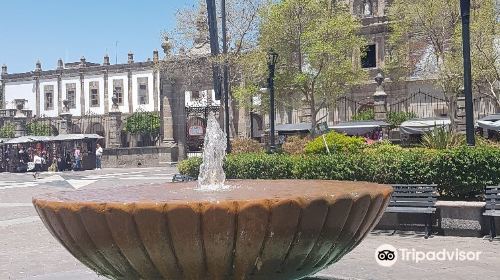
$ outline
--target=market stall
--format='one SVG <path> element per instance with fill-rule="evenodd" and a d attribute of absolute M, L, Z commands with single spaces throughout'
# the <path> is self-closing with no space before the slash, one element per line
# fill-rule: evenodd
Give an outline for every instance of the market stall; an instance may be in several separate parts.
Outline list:
<path fill-rule="evenodd" d="M 71 170 L 75 161 L 74 156 L 75 149 L 79 147 L 82 158 L 82 170 L 89 170 L 95 168 L 95 153 L 97 140 L 104 138 L 96 134 L 66 134 L 55 136 L 25 136 L 12 139 L 3 142 L 1 146 L 2 148 L 2 156 L 1 160 L 4 171 L 13 172 L 24 172 L 28 171 L 29 163 L 32 162 L 35 154 L 39 154 L 44 160 L 44 165 L 43 170 L 48 170 L 50 166 L 57 166 L 56 170 Z"/>
<path fill-rule="evenodd" d="M 82 170 L 91 170 L 95 168 L 96 161 L 95 154 L 97 141 L 104 138 L 96 134 L 64 134 L 53 137 L 51 141 L 55 143 L 56 154 L 59 156 L 56 159 L 60 162 L 64 162 L 64 169 L 69 169 L 73 167 L 67 165 L 68 159 L 71 159 L 71 162 L 74 162 L 74 152 L 76 148 L 80 148 L 82 159 Z"/>
<path fill-rule="evenodd" d="M 432 131 L 437 128 L 444 128 L 449 129 L 451 125 L 451 122 L 449 118 L 423 118 L 421 119 L 414 119 L 403 122 L 399 127 L 401 139 L 403 143 L 411 144 L 420 143 L 421 139 L 424 134 Z"/>
<path fill-rule="evenodd" d="M 286 140 L 287 137 L 292 136 L 299 136 L 303 137 L 310 134 L 312 124 L 310 123 L 298 123 L 296 124 L 278 124 L 275 126 L 275 130 L 278 135 L 278 144 L 283 144 Z"/>
<path fill-rule="evenodd" d="M 498 140 L 500 140 L 500 114 L 494 114 L 485 117 L 479 120 L 478 120 L 476 125 L 477 127 L 480 131 L 481 135 L 489 139 Z"/>
<path fill-rule="evenodd" d="M 11 139 L 1 138 L 0 139 L 0 172 L 5 172 L 7 167 L 7 161 L 5 160 L 6 152 L 7 147 L 6 146 L 5 142 L 6 142 Z"/>
<path fill-rule="evenodd" d="M 451 124 L 450 118 L 423 118 L 421 119 L 414 119 L 403 122 L 400 126 L 400 130 L 401 134 L 412 135 L 422 135 L 435 129 L 439 127 L 449 128 Z"/>
<path fill-rule="evenodd" d="M 328 127 L 331 129 L 338 132 L 343 133 L 350 136 L 364 136 L 377 141 L 380 137 L 376 137 L 381 135 L 382 135 L 382 129 L 389 127 L 389 124 L 383 121 L 378 121 L 372 120 L 374 121 L 362 121 L 342 122 L 335 125 Z M 372 139 L 376 138 L 378 139 Z"/>

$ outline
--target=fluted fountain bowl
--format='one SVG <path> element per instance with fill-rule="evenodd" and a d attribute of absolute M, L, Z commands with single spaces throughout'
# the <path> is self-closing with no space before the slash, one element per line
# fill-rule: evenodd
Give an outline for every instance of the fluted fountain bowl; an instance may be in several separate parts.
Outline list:
<path fill-rule="evenodd" d="M 74 257 L 99 274 L 114 279 L 265 279 L 282 280 L 299 279 L 311 275 L 336 262 L 360 243 L 381 217 L 392 193 L 392 187 L 371 183 L 358 182 L 281 180 L 230 180 L 225 183 L 231 187 L 223 191 L 212 192 L 200 191 L 195 182 L 115 188 L 91 189 L 44 195 L 32 200 L 46 227 Z"/>

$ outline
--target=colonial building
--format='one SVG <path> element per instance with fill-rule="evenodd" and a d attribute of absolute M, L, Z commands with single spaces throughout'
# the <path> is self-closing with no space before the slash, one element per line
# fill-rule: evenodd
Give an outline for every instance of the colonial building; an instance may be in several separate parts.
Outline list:
<path fill-rule="evenodd" d="M 9 74 L 6 65 L 2 67 L 1 81 L 3 92 L 0 105 L 2 109 L 13 109 L 15 105 L 14 99 L 26 99 L 25 109 L 31 110 L 34 116 L 41 117 L 57 117 L 63 112 L 63 100 L 68 100 L 70 113 L 76 117 L 88 114 L 95 114 L 102 115 L 108 113 L 112 108 L 112 95 L 116 94 L 120 111 L 125 114 L 132 113 L 138 110 L 159 111 L 159 102 L 160 76 L 157 65 L 159 60 L 157 50 L 153 54 L 153 59 L 145 62 L 135 62 L 133 54 L 128 53 L 128 63 L 112 65 L 110 63 L 109 56 L 105 55 L 102 64 L 87 62 L 83 56 L 79 62 L 65 63 L 60 59 L 56 70 L 43 70 L 41 62 L 37 62 L 34 71 L 23 73 Z"/>

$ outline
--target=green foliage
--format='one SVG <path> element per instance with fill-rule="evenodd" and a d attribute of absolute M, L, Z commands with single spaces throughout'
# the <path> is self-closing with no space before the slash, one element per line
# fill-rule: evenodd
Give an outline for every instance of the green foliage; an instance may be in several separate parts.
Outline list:
<path fill-rule="evenodd" d="M 388 8 L 389 27 L 391 31 L 387 45 L 390 54 L 385 64 L 386 70 L 394 80 L 398 79 L 402 80 L 413 74 L 417 73 L 421 78 L 431 78 L 442 90 L 450 102 L 460 92 L 460 88 L 463 83 L 463 67 L 460 0 L 437 0 L 433 1 L 421 0 L 394 0 Z M 496 49 L 496 45 L 491 43 L 495 41 L 499 34 L 498 11 L 495 0 L 478 0 L 472 2 L 470 16 L 472 79 L 477 90 L 492 97 L 499 107 L 500 91 L 493 85 L 499 82 L 500 69 L 499 64 L 499 54 Z M 488 88 L 484 91 L 484 84 Z"/>
<path fill-rule="evenodd" d="M 422 138 L 422 146 L 433 149 L 446 149 L 456 147 L 464 144 L 464 140 L 463 136 L 459 135 L 445 127 L 437 127 L 431 131 L 424 134 Z"/>
<path fill-rule="evenodd" d="M 402 123 L 408 120 L 417 118 L 417 115 L 413 112 L 388 112 L 387 117 L 387 123 L 389 123 L 393 128 L 398 126 Z"/>
<path fill-rule="evenodd" d="M 375 118 L 375 114 L 374 109 L 367 109 L 360 112 L 359 112 L 353 116 L 352 115 L 352 120 L 355 121 L 363 121 L 374 120 Z"/>
<path fill-rule="evenodd" d="M 270 48 L 279 54 L 276 70 L 276 96 L 279 103 L 289 107 L 305 102 L 311 109 L 314 123 L 319 109 L 328 105 L 339 95 L 346 93 L 351 86 L 361 83 L 367 74 L 359 67 L 353 65 L 353 57 L 357 57 L 360 53 L 354 50 L 359 50 L 367 43 L 359 31 L 361 27 L 360 21 L 350 13 L 349 7 L 344 3 L 321 0 L 287 0 L 285 1 L 271 1 L 262 9 L 261 16 L 259 38 L 259 44 L 256 50 L 238 56 L 238 66 L 243 74 L 241 85 L 247 89 L 236 89 L 236 96 L 242 104 L 248 104 L 251 96 L 256 94 L 256 90 L 267 76 L 266 53 Z"/>
<path fill-rule="evenodd" d="M 293 167 L 296 160 L 292 157 L 280 154 L 268 155 L 270 154 L 261 153 L 263 154 L 244 154 L 232 156 L 228 156 L 225 163 L 225 169 L 227 178 L 263 179 L 281 179 L 294 178 L 293 171 Z"/>
<path fill-rule="evenodd" d="M 190 176 L 194 178 L 198 178 L 200 165 L 202 164 L 202 158 L 198 157 L 193 157 L 187 159 L 180 162 L 179 163 L 177 167 L 179 171 L 181 174 Z"/>
<path fill-rule="evenodd" d="M 493 185 L 500 184 L 500 149 L 493 147 L 482 147 L 472 148 L 464 146 L 445 150 L 434 150 L 422 148 L 405 149 L 397 146 L 389 145 L 381 145 L 376 148 L 367 148 L 357 153 L 347 154 L 295 156 L 284 155 L 250 154 L 231 155 L 227 157 L 225 164 L 226 176 L 231 179 L 316 179 L 366 181 L 390 184 L 414 184 L 418 183 L 429 184 L 437 184 L 442 198 L 471 200 L 481 193 L 486 185 Z M 180 163 L 179 170 L 184 174 L 197 177 L 201 158 L 192 158 Z"/>
<path fill-rule="evenodd" d="M 344 153 L 353 153 L 357 152 L 361 150 L 365 147 L 365 142 L 364 138 L 360 137 L 353 137 L 333 131 L 328 133 L 323 136 L 319 136 L 305 146 L 305 150 L 306 154 L 328 154 L 327 150 L 325 146 L 325 140 L 328 147 L 331 154 Z"/>
<path fill-rule="evenodd" d="M 15 126 L 12 124 L 4 124 L 0 129 L 0 138 L 14 138 L 15 134 Z"/>
<path fill-rule="evenodd" d="M 27 133 L 28 135 L 35 136 L 51 136 L 52 134 L 52 128 L 49 124 L 45 124 L 41 122 L 40 122 L 35 121 L 31 122 L 26 125 Z"/>
<path fill-rule="evenodd" d="M 260 153 L 264 152 L 264 150 L 261 144 L 257 141 L 252 139 L 244 138 L 240 138 L 238 139 L 234 139 L 231 143 L 231 153 L 235 154 L 248 153 Z"/>
<path fill-rule="evenodd" d="M 160 131 L 160 118 L 158 114 L 153 112 L 146 112 L 140 111 L 133 114 L 126 119 L 125 130 L 130 133 L 135 134 L 139 134 L 158 135 Z"/>

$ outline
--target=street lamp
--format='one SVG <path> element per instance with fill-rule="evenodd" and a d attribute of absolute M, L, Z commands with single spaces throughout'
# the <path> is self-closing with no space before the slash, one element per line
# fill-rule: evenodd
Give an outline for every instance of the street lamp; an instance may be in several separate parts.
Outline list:
<path fill-rule="evenodd" d="M 475 146 L 474 123 L 473 109 L 472 86 L 471 69 L 470 46 L 470 32 L 469 28 L 470 22 L 470 0 L 460 0 L 461 15 L 462 23 L 462 39 L 463 45 L 464 77 L 464 85 L 465 105 L 466 127 L 466 136 L 468 146 Z"/>
<path fill-rule="evenodd" d="M 274 152 L 276 148 L 275 145 L 275 110 L 274 87 L 274 83 L 275 71 L 276 63 L 278 59 L 278 54 L 272 49 L 270 49 L 267 54 L 267 62 L 269 71 L 268 86 L 270 94 L 270 152 Z"/>

